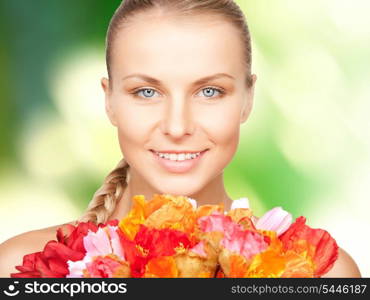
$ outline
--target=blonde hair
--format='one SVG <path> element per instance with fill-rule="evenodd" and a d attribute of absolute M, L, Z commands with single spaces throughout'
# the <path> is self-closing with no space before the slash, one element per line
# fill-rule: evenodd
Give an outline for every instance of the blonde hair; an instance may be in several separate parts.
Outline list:
<path fill-rule="evenodd" d="M 95 193 L 87 208 L 86 212 L 83 215 L 79 220 L 81 222 L 85 222 L 90 221 L 96 223 L 103 223 L 107 221 L 113 212 L 119 200 L 121 199 L 128 182 L 128 178 L 127 178 L 129 166 L 125 159 L 123 157 L 114 170 L 109 173 L 106 177 L 102 185 Z"/>
<path fill-rule="evenodd" d="M 173 13 L 177 16 L 191 16 L 205 14 L 211 14 L 223 17 L 227 21 L 231 22 L 238 31 L 243 42 L 244 58 L 243 62 L 246 70 L 246 84 L 248 88 L 252 86 L 253 82 L 251 74 L 251 45 L 249 29 L 244 15 L 238 5 L 232 0 L 128 0 L 123 0 L 111 18 L 108 28 L 106 38 L 106 62 L 109 80 L 112 76 L 111 71 L 112 49 L 115 37 L 120 28 L 129 22 L 136 14 L 155 9 L 159 9 Z M 97 223 L 106 222 L 114 211 L 117 204 L 121 199 L 124 191 L 127 185 L 127 174 L 129 166 L 123 158 L 117 166 L 105 179 L 102 186 L 95 193 L 85 213 L 80 219 L 80 221 L 91 221 Z M 110 80 L 109 88 L 112 88 L 112 80 Z"/>

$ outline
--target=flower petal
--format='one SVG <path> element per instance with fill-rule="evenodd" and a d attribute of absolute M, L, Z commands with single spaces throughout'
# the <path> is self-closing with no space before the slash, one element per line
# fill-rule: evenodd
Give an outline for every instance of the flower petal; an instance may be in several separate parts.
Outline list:
<path fill-rule="evenodd" d="M 283 233 L 288 229 L 292 222 L 292 215 L 280 207 L 275 207 L 264 214 L 256 223 L 256 228 L 259 229 L 265 230 L 276 231 L 279 236 Z"/>
<path fill-rule="evenodd" d="M 99 228 L 96 232 L 89 231 L 88 233 L 83 239 L 84 246 L 89 256 L 103 256 L 112 253 L 113 250 L 112 250 L 110 242 L 108 237 L 104 229 L 103 228 Z"/>
<path fill-rule="evenodd" d="M 231 208 L 229 209 L 233 210 L 231 209 L 244 208 L 249 208 L 249 202 L 248 198 L 244 197 L 244 198 L 237 199 L 232 201 Z"/>

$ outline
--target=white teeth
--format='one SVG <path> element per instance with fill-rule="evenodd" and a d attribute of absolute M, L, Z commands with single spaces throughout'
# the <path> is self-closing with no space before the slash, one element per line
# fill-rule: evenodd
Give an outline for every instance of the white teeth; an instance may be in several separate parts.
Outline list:
<path fill-rule="evenodd" d="M 193 159 L 200 155 L 200 152 L 194 153 L 181 153 L 177 154 L 173 153 L 162 153 L 156 152 L 157 155 L 162 158 L 167 159 L 174 161 L 181 161 L 186 160 Z"/>
<path fill-rule="evenodd" d="M 185 160 L 185 154 L 179 154 L 177 158 L 177 160 L 181 161 Z"/>

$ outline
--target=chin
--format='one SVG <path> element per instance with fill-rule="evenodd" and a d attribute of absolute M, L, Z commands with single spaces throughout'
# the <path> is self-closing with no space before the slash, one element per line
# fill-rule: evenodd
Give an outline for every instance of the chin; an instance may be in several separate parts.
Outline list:
<path fill-rule="evenodd" d="M 190 179 L 184 180 L 174 179 L 171 183 L 171 181 L 162 182 L 162 180 L 159 180 L 155 185 L 155 189 L 161 194 L 167 194 L 188 196 L 189 195 L 195 194 L 200 191 L 203 187 L 202 183 L 198 181 L 198 182 L 194 179 L 188 180 Z"/>

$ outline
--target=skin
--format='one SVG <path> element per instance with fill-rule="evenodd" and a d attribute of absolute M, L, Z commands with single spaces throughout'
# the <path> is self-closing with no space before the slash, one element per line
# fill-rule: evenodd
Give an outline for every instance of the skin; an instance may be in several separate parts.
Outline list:
<path fill-rule="evenodd" d="M 150 200 L 154 193 L 163 194 L 185 195 L 197 200 L 199 205 L 208 204 L 224 203 L 226 209 L 230 208 L 231 200 L 224 187 L 223 170 L 230 162 L 236 152 L 239 141 L 240 124 L 247 120 L 252 107 L 254 86 L 248 89 L 246 82 L 246 71 L 242 63 L 243 51 L 239 33 L 229 22 L 210 16 L 182 19 L 164 15 L 158 12 L 136 16 L 127 27 L 120 30 L 114 41 L 112 60 L 111 79 L 103 78 L 101 82 L 105 93 L 106 111 L 111 122 L 117 129 L 120 147 L 124 157 L 130 166 L 130 181 L 123 197 L 111 218 L 120 218 L 126 214 L 130 206 L 132 195 L 143 194 Z M 199 151 L 209 149 L 198 165 L 186 173 L 171 173 L 159 165 L 150 149 L 159 150 L 185 150 Z M 138 72 L 156 79 L 161 83 L 154 83 L 138 77 L 127 77 Z M 194 83 L 199 79 L 219 73 L 229 74 L 201 83 Z M 132 93 L 140 88 L 151 89 L 137 94 Z M 150 27 L 146 24 L 148 19 L 153 20 Z M 212 88 L 223 90 L 223 94 Z M 252 82 L 256 81 L 255 74 Z"/>
<path fill-rule="evenodd" d="M 111 71 L 111 79 L 103 78 L 101 82 L 105 95 L 105 103 L 106 111 L 111 122 L 116 127 L 122 153 L 130 165 L 130 181 L 111 218 L 120 218 L 128 212 L 131 204 L 130 199 L 134 194 L 144 194 L 148 200 L 155 193 L 169 193 L 189 196 L 197 200 L 199 205 L 223 203 L 228 210 L 232 201 L 225 190 L 223 179 L 223 170 L 232 159 L 238 146 L 240 125 L 247 120 L 252 108 L 256 75 L 253 75 L 253 87 L 247 88 L 245 81 L 245 70 L 242 66 L 242 51 L 239 34 L 229 23 L 211 16 L 203 16 L 199 18 L 175 18 L 155 12 L 135 16 L 129 26 L 119 31 L 114 43 Z M 55 232 L 60 225 L 27 232 L 11 238 L 0 245 L 0 277 L 9 277 L 10 272 L 16 272 L 14 265 L 21 265 L 23 255 L 42 250 L 47 241 L 55 239 Z M 169 173 L 156 164 L 149 149 L 184 149 L 201 150 L 210 149 L 199 165 L 187 173 L 177 174 Z M 361 277 L 358 267 L 350 255 L 340 248 L 338 258 L 333 267 L 324 277 Z M 162 84 L 155 84 L 132 78 L 122 81 L 123 77 L 139 72 L 160 80 Z M 226 73 L 232 76 L 233 80 L 223 77 L 201 84 L 194 84 L 195 80 L 217 73 Z M 134 97 L 130 92 L 138 88 L 149 88 L 155 90 L 154 94 L 139 93 L 141 97 Z M 216 90 L 213 94 L 203 90 L 209 86 L 224 89 L 225 93 L 221 98 Z M 147 21 L 150 17 L 152 22 L 149 27 Z"/>

